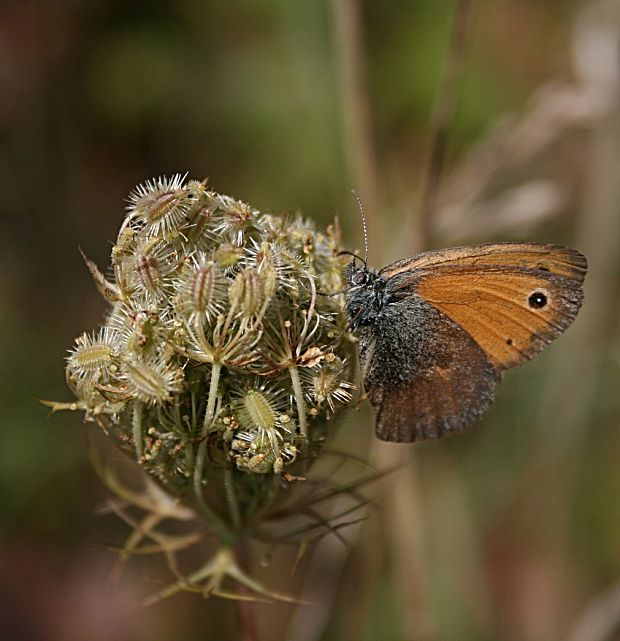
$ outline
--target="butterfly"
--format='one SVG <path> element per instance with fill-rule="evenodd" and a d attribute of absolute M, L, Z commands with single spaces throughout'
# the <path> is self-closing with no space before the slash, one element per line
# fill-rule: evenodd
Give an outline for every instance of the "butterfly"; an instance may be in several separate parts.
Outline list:
<path fill-rule="evenodd" d="M 344 273 L 347 284 L 347 311 L 351 331 L 358 337 L 361 373 L 367 396 L 376 411 L 376 434 L 382 441 L 409 442 L 435 438 L 462 431 L 478 419 L 492 403 L 502 372 L 530 360 L 545 346 L 566 330 L 575 318 L 583 301 L 582 285 L 587 269 L 587 259 L 576 250 L 556 245 L 537 243 L 492 243 L 424 252 L 392 263 L 378 271 L 368 268 L 365 260 L 357 259 L 348 263 Z"/>

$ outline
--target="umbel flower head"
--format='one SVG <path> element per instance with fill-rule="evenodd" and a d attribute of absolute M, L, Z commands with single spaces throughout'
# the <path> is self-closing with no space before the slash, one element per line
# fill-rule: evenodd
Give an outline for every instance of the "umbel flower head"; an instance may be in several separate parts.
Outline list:
<path fill-rule="evenodd" d="M 327 421 L 350 402 L 353 390 L 351 365 L 353 345 L 343 305 L 343 264 L 337 227 L 321 231 L 299 215 L 279 216 L 263 213 L 242 202 L 207 189 L 206 183 L 177 176 L 145 182 L 130 195 L 128 211 L 112 251 L 110 278 L 86 260 L 97 285 L 110 306 L 103 326 L 78 338 L 67 359 L 66 378 L 78 402 L 53 405 L 83 410 L 87 420 L 95 421 L 117 445 L 132 456 L 157 486 L 207 518 L 222 538 L 246 527 L 279 493 L 274 491 L 283 475 L 290 480 L 303 473 L 325 439 Z"/>

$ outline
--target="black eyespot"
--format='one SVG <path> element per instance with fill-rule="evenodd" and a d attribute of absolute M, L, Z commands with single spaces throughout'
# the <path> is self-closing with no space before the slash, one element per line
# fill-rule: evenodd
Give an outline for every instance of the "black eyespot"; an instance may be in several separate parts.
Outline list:
<path fill-rule="evenodd" d="M 530 307 L 537 309 L 543 308 L 547 303 L 547 297 L 544 293 L 540 292 L 534 292 L 529 296 L 528 301 Z"/>
<path fill-rule="evenodd" d="M 364 285 L 367 281 L 367 275 L 365 271 L 361 270 L 355 273 L 352 277 L 352 281 L 354 285 Z"/>
<path fill-rule="evenodd" d="M 511 338 L 507 338 L 506 341 L 505 341 L 508 346 L 512 346 L 513 344 L 513 340 Z"/>

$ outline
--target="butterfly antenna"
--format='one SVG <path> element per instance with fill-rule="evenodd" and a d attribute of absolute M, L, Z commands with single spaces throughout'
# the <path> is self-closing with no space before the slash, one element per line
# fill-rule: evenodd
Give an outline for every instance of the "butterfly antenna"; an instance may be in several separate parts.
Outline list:
<path fill-rule="evenodd" d="M 351 191 L 357 200 L 360 212 L 363 227 L 364 241 L 365 254 L 364 255 L 364 263 L 367 264 L 368 258 L 368 239 L 367 226 L 365 214 L 363 205 L 360 194 L 357 190 L 353 189 Z"/>

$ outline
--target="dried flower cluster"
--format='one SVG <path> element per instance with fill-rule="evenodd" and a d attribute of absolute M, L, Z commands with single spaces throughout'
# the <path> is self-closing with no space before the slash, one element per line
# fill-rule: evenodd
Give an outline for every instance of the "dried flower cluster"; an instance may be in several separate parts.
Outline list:
<path fill-rule="evenodd" d="M 131 193 L 128 212 L 112 251 L 113 278 L 106 278 L 91 261 L 86 261 L 102 294 L 112 305 L 102 328 L 78 338 L 69 356 L 66 369 L 68 383 L 78 400 L 71 408 L 85 410 L 87 419 L 95 421 L 166 490 L 209 512 L 213 504 L 206 486 L 224 471 L 239 476 L 277 475 L 298 459 L 307 460 L 323 438 L 322 424 L 351 399 L 351 340 L 343 307 L 342 261 L 337 230 L 331 225 L 324 234 L 298 215 L 282 217 L 261 213 L 246 204 L 208 190 L 205 183 L 177 176 L 147 182 Z M 244 520 L 250 484 L 237 481 L 237 506 L 231 520 Z"/>

